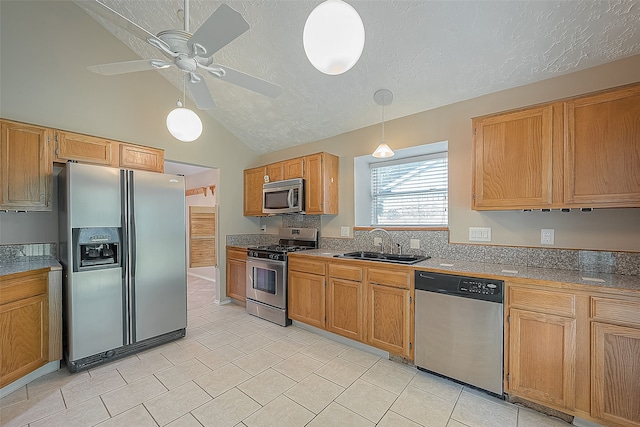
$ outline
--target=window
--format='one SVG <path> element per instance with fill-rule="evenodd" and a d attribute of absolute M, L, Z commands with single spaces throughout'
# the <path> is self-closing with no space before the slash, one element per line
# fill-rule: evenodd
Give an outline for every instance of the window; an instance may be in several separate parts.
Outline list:
<path fill-rule="evenodd" d="M 404 226 L 439 226 L 448 224 L 448 156 L 446 152 L 415 157 L 370 164 L 371 190 L 371 225 Z"/>

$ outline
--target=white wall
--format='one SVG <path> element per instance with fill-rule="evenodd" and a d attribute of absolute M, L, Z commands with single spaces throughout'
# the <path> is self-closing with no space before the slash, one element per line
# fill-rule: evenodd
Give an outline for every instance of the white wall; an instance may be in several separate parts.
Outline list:
<path fill-rule="evenodd" d="M 4 118 L 104 137 L 164 149 L 165 159 L 218 168 L 220 183 L 218 195 L 221 239 L 228 234 L 259 231 L 259 221 L 237 214 L 242 211 L 242 190 L 243 170 L 256 163 L 258 156 L 226 129 L 208 115 L 200 113 L 204 128 L 202 136 L 194 143 L 181 143 L 170 136 L 165 125 L 166 114 L 174 107 L 176 89 L 156 72 L 146 72 L 107 77 L 88 72 L 86 66 L 103 63 L 139 59 L 136 55 L 93 20 L 80 8 L 70 1 L 0 1 L 0 116 Z M 34 224 L 39 224 L 50 231 L 26 239 L 31 241 L 41 235 L 45 241 L 50 241 L 50 236 L 57 235 L 57 223 L 51 219 L 41 223 L 45 217 L 33 212 L 12 217 L 0 213 L 0 244 L 4 244 L 5 228 L 12 228 L 11 236 L 29 235 Z M 225 270 L 224 250 L 220 262 L 222 278 Z M 224 295 L 224 287 L 219 284 L 219 295 Z"/>

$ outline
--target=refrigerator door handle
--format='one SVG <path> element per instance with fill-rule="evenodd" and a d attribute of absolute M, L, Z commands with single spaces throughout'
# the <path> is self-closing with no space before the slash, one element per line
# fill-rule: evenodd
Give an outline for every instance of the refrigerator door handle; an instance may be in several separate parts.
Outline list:
<path fill-rule="evenodd" d="M 128 195 L 129 205 L 128 209 L 129 215 L 129 225 L 130 229 L 129 233 L 130 241 L 130 273 L 129 296 L 129 324 L 130 342 L 136 342 L 136 324 L 135 326 L 136 312 L 135 290 L 136 284 L 136 266 L 137 262 L 136 257 L 137 253 L 136 250 L 136 229 L 134 196 L 135 192 L 134 185 L 134 172 L 130 170 L 127 171 L 128 177 L 128 184 L 129 188 Z"/>
<path fill-rule="evenodd" d="M 127 345 L 131 342 L 130 337 L 130 319 L 127 314 L 129 309 L 129 253 L 128 246 L 129 232 L 127 224 L 128 200 L 128 191 L 126 171 L 120 169 L 121 209 L 121 238 L 123 242 L 121 256 L 122 263 L 121 267 L 122 273 L 122 290 L 123 320 L 122 324 L 123 330 L 123 345 Z"/>

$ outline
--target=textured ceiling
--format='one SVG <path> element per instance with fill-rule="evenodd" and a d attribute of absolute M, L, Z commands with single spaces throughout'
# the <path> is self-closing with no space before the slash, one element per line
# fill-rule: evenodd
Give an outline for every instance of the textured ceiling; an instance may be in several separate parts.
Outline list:
<path fill-rule="evenodd" d="M 221 3 L 226 3 L 242 14 L 252 28 L 214 54 L 214 61 L 283 86 L 283 94 L 273 99 L 210 77 L 207 82 L 217 105 L 215 109 L 198 114 L 209 114 L 259 154 L 265 153 L 333 136 L 381 122 L 381 108 L 372 100 L 375 90 L 385 87 L 394 93 L 393 103 L 385 109 L 385 119 L 389 120 L 486 94 L 594 66 L 640 53 L 640 1 L 386 1 L 348 1 L 359 13 L 365 25 L 365 47 L 359 62 L 347 73 L 337 76 L 323 75 L 308 62 L 302 46 L 302 32 L 307 16 L 320 1 L 288 0 L 253 1 L 221 1 L 190 0 L 190 28 L 193 33 Z M 153 34 L 168 29 L 182 29 L 182 22 L 176 12 L 183 7 L 183 0 L 134 1 L 130 0 L 102 0 L 105 4 Z M 164 59 L 159 51 L 118 27 L 91 15 L 143 59 Z M 181 87 L 179 71 L 174 67 L 160 71 L 174 85 Z"/>

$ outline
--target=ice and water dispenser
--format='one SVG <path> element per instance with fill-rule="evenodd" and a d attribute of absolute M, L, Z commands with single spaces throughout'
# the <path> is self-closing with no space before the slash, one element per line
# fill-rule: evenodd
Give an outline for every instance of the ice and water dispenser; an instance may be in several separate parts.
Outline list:
<path fill-rule="evenodd" d="M 73 230 L 74 250 L 73 271 L 76 272 L 97 269 L 120 267 L 121 264 L 122 250 L 120 235 L 120 228 L 77 228 Z"/>

